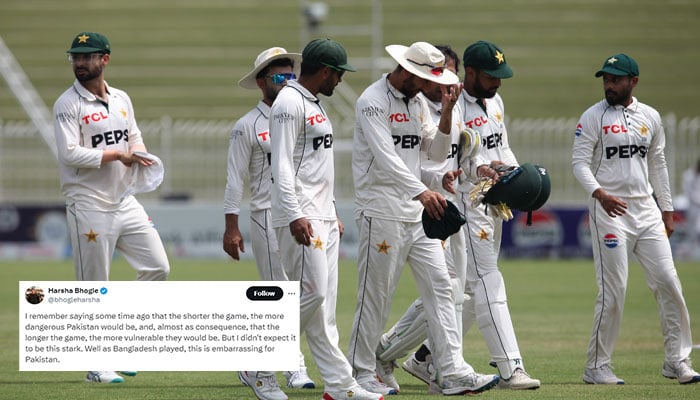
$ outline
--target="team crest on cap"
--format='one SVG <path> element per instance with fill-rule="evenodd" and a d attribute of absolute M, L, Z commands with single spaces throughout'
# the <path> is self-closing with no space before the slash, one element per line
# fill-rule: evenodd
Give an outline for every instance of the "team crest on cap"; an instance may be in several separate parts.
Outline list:
<path fill-rule="evenodd" d="M 608 64 L 612 65 L 619 60 L 613 56 L 609 59 L 607 61 Z"/>
<path fill-rule="evenodd" d="M 497 51 L 496 52 L 495 57 L 498 61 L 498 64 L 500 64 L 504 62 L 505 61 L 503 52 Z"/>
<path fill-rule="evenodd" d="M 79 43 L 87 43 L 87 41 L 90 37 L 88 35 L 82 34 L 84 35 L 78 36 Z"/>

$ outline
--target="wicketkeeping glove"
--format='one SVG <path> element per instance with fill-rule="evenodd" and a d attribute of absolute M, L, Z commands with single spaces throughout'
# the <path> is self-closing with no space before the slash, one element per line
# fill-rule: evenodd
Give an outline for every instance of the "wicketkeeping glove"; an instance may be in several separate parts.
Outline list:
<path fill-rule="evenodd" d="M 462 172 L 459 177 L 459 183 L 468 179 L 468 172 L 471 166 L 471 159 L 480 151 L 481 143 L 481 139 L 478 132 L 470 128 L 464 128 L 460 134 L 457 153 L 458 165 L 462 170 Z"/>

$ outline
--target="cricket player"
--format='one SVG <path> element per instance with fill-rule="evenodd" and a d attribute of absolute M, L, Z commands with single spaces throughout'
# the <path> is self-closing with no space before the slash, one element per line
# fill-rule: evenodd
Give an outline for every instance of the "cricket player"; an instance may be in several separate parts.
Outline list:
<path fill-rule="evenodd" d="M 270 111 L 271 158 L 273 183 L 272 188 L 272 223 L 277 236 L 281 255 L 289 280 L 300 280 L 300 329 L 305 333 L 310 350 L 325 384 L 324 400 L 360 400 L 383 399 L 382 395 L 365 391 L 353 378 L 351 367 L 338 345 L 339 338 L 335 318 L 338 278 L 338 257 L 340 230 L 334 202 L 334 180 L 333 131 L 331 123 L 317 95 L 331 96 L 346 71 L 356 71 L 347 61 L 347 54 L 342 45 L 330 39 L 317 39 L 308 43 L 302 52 L 301 72 L 298 81 L 289 81 L 279 93 Z"/>
<path fill-rule="evenodd" d="M 108 86 L 104 79 L 104 71 L 110 59 L 111 47 L 106 37 L 96 32 L 81 32 L 73 38 L 68 54 L 76 80 L 56 101 L 53 109 L 54 131 L 58 152 L 61 190 L 66 199 L 67 220 L 73 251 L 76 279 L 83 281 L 109 281 L 110 264 L 116 248 L 137 272 L 137 280 L 166 280 L 170 269 L 166 252 L 158 234 L 141 204 L 133 197 L 135 177 L 146 176 L 138 172 L 142 169 L 159 170 L 162 181 L 162 165 L 157 157 L 146 154 L 139 156 L 134 153 L 147 151 L 135 119 L 131 100 L 124 91 Z M 111 383 L 123 382 L 123 377 L 112 371 L 89 371 L 86 378 L 88 382 Z M 135 375 L 135 372 L 122 372 L 123 375 Z"/>
<path fill-rule="evenodd" d="M 235 260 L 240 260 L 240 253 L 245 251 L 244 242 L 238 223 L 241 202 L 247 178 L 251 195 L 250 208 L 250 236 L 257 267 L 262 280 L 273 281 L 285 281 L 287 277 L 279 258 L 277 239 L 272 228 L 270 210 L 270 189 L 271 185 L 269 120 L 270 108 L 278 93 L 288 80 L 296 79 L 301 61 L 301 54 L 288 52 L 282 47 L 272 47 L 260 53 L 255 61 L 253 70 L 246 74 L 238 83 L 243 89 L 259 89 L 262 93 L 263 97 L 253 109 L 236 122 L 230 137 L 228 156 L 227 181 L 224 204 L 226 226 L 223 239 L 223 249 Z M 238 378 L 251 388 L 259 399 L 287 399 L 286 395 L 282 392 L 277 383 L 274 372 L 260 371 L 241 371 Z M 304 361 L 303 353 L 300 352 L 300 367 L 298 371 L 285 371 L 287 387 L 311 389 L 315 387 L 314 382 L 309 378 Z"/>
<path fill-rule="evenodd" d="M 424 351 L 426 357 L 430 352 L 429 348 L 427 322 L 422 301 L 419 297 L 409 307 L 399 321 L 382 336 L 377 351 L 377 377 L 385 384 L 398 390 L 399 386 L 393 374 L 397 359 L 403 357 L 419 344 L 423 343 L 417 353 Z M 460 136 L 464 129 L 461 107 L 456 103 L 452 111 L 451 140 L 451 147 L 446 159 L 440 163 L 430 159 L 421 151 L 421 181 L 431 190 L 437 191 L 453 202 L 457 201 L 454 183 L 461 174 L 467 180 L 474 165 L 481 166 L 483 174 L 490 169 L 486 162 L 478 156 L 474 159 L 469 159 L 464 171 L 460 168 L 458 156 Z M 442 242 L 446 263 L 454 291 L 454 298 L 458 335 L 462 336 L 462 309 L 464 289 L 466 284 L 466 253 L 464 233 L 461 229 L 446 240 Z M 432 120 L 438 125 L 441 117 L 442 107 L 442 93 L 440 85 L 434 84 L 425 87 L 418 95 L 426 98 Z M 411 363 L 412 357 L 402 366 L 410 373 L 436 388 L 434 367 L 427 362 L 419 363 Z M 457 74 L 459 69 L 460 59 L 450 46 L 436 45 L 435 47 L 444 54 L 446 69 Z"/>
<path fill-rule="evenodd" d="M 589 215 L 593 255 L 598 289 L 592 333 L 589 343 L 583 381 L 590 384 L 625 384 L 611 370 L 611 360 L 618 335 L 623 312 L 628 272 L 628 251 L 635 255 L 644 270 L 647 283 L 657 301 L 664 342 L 665 359 L 661 371 L 663 376 L 685 384 L 700 382 L 700 374 L 693 369 L 690 360 L 692 345 L 689 315 L 682 292 L 681 284 L 675 268 L 668 237 L 673 233 L 673 209 L 666 161 L 664 156 L 665 133 L 658 111 L 638 100 L 631 94 L 639 81 L 639 70 L 637 62 L 626 54 L 616 54 L 607 58 L 594 76 L 602 77 L 605 98 L 587 109 L 582 115 L 576 127 L 573 148 L 573 173 L 589 195 Z"/>
<path fill-rule="evenodd" d="M 396 394 L 398 390 L 376 380 L 376 351 L 391 308 L 392 299 L 403 267 L 407 261 L 411 268 L 425 308 L 443 395 L 456 395 L 481 392 L 496 384 L 498 377 L 477 374 L 462 358 L 451 284 L 440 241 L 427 238 L 421 224 L 421 214 L 424 208 L 434 218 L 439 219 L 447 203 L 440 193 L 428 189 L 421 181 L 420 151 L 426 151 L 429 158 L 440 162 L 448 156 L 451 143 L 452 111 L 457 101 L 459 90 L 457 75 L 445 69 L 445 56 L 430 43 L 416 42 L 410 46 L 390 45 L 385 49 L 399 64 L 391 73 L 385 74 L 363 92 L 356 104 L 356 124 L 353 149 L 353 173 L 356 197 L 356 217 L 360 239 L 358 263 L 359 285 L 356 308 L 348 355 L 358 382 L 368 390 L 385 394 Z M 441 118 L 437 126 L 433 123 L 425 98 L 415 96 L 431 82 L 442 85 L 442 101 Z"/>

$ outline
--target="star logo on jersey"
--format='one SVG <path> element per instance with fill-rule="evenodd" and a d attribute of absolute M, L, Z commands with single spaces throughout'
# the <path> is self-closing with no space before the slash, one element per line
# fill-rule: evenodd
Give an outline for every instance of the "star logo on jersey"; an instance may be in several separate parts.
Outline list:
<path fill-rule="evenodd" d="M 87 41 L 89 38 L 89 36 L 84 34 L 82 35 L 77 37 L 79 41 L 77 42 L 80 43 L 87 43 Z"/>
<path fill-rule="evenodd" d="M 495 117 L 499 123 L 502 123 L 503 118 L 501 114 L 498 111 L 495 115 Z"/>
<path fill-rule="evenodd" d="M 643 123 L 640 129 L 640 134 L 643 136 L 647 136 L 649 134 L 649 130 Z"/>
<path fill-rule="evenodd" d="M 612 65 L 619 60 L 613 56 L 609 59 L 607 61 L 608 64 Z"/>
<path fill-rule="evenodd" d="M 86 237 L 88 242 L 96 242 L 96 240 L 99 235 L 98 233 L 95 233 L 91 228 L 90 231 L 87 233 L 82 234 Z"/>
<path fill-rule="evenodd" d="M 378 253 L 383 253 L 388 255 L 388 251 L 392 246 L 388 244 L 387 244 L 385 240 L 383 240 L 382 243 L 377 243 L 377 247 Z"/>
<path fill-rule="evenodd" d="M 502 52 L 498 51 L 496 51 L 495 58 L 498 60 L 498 64 L 505 62 L 504 55 Z"/>
<path fill-rule="evenodd" d="M 124 118 L 127 118 L 127 114 L 128 115 L 126 110 L 122 108 L 119 112 L 121 113 Z"/>
<path fill-rule="evenodd" d="M 486 232 L 482 227 L 481 230 L 478 235 L 480 240 L 489 240 L 489 236 L 488 232 Z"/>
<path fill-rule="evenodd" d="M 323 250 L 323 243 L 320 237 L 320 235 L 317 239 L 313 240 L 312 239 L 313 248 Z"/>

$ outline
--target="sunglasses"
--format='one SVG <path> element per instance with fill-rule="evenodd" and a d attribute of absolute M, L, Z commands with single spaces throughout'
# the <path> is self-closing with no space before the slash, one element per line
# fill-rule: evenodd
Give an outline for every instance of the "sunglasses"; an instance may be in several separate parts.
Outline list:
<path fill-rule="evenodd" d="M 288 80 L 292 80 L 296 79 L 296 75 L 293 73 L 279 73 L 277 74 L 267 75 L 266 77 L 271 79 L 273 84 L 278 85 L 282 84 L 283 83 Z"/>
<path fill-rule="evenodd" d="M 445 68 L 444 66 L 440 66 L 440 67 L 428 64 L 419 63 L 409 59 L 406 60 L 418 66 L 430 67 L 430 73 L 435 76 L 442 76 L 443 73 Z"/>
<path fill-rule="evenodd" d="M 105 55 L 102 53 L 69 53 L 68 56 L 68 60 L 71 64 L 75 64 L 77 62 L 83 62 L 88 63 L 93 62 L 103 57 Z"/>

